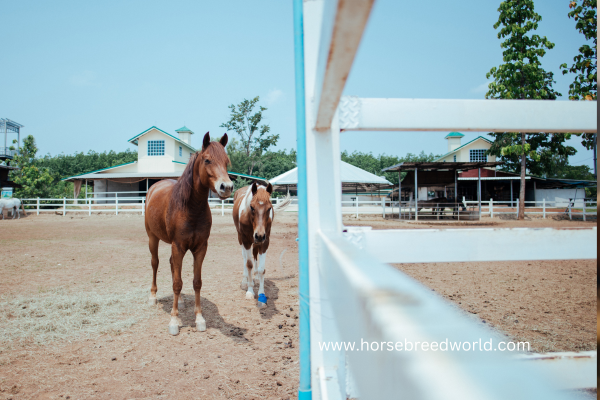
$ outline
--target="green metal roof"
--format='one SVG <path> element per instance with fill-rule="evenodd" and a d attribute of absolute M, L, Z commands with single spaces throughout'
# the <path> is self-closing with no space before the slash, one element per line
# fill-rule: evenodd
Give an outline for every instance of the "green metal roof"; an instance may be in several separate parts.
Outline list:
<path fill-rule="evenodd" d="M 62 181 L 74 178 L 78 176 L 104 171 L 108 170 L 127 165 L 135 163 L 137 163 L 137 161 L 134 161 L 126 163 L 113 166 L 97 170 L 91 171 L 90 171 L 61 179 L 61 181 Z"/>
<path fill-rule="evenodd" d="M 450 132 L 445 138 L 453 137 L 457 137 L 460 138 L 465 136 L 465 135 L 459 132 Z"/>
<path fill-rule="evenodd" d="M 155 126 L 153 126 L 128 140 L 128 142 L 132 143 L 136 145 L 138 144 L 138 140 L 137 139 L 151 130 L 154 129 L 172 138 L 178 142 L 182 144 L 188 148 L 196 152 L 196 149 L 190 145 L 176 137 L 160 129 Z"/>
<path fill-rule="evenodd" d="M 479 139 L 482 139 L 492 144 L 493 142 L 486 138 L 482 136 L 480 136 L 460 146 L 454 150 L 443 155 L 434 161 L 435 162 L 436 162 L 446 157 L 451 154 L 455 153 L 456 152 L 460 149 L 474 142 Z"/>
<path fill-rule="evenodd" d="M 185 126 L 183 126 L 183 127 L 176 130 L 176 132 L 188 132 L 193 133 L 190 129 Z"/>

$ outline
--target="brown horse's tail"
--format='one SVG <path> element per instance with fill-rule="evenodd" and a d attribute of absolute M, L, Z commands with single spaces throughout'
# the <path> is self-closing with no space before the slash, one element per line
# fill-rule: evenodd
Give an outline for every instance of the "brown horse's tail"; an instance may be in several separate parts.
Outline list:
<path fill-rule="evenodd" d="M 292 202 L 292 200 L 289 193 L 288 193 L 284 200 L 282 202 L 278 202 L 278 203 L 274 208 L 274 209 L 276 212 L 280 211 L 284 211 Z"/>

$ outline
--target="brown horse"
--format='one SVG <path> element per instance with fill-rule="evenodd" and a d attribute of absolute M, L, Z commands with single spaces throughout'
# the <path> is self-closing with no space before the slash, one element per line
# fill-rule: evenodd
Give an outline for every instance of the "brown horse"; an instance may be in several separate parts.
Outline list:
<path fill-rule="evenodd" d="M 239 189 L 235 192 L 234 199 L 233 218 L 238 234 L 238 241 L 242 248 L 242 254 L 244 261 L 243 269 L 244 273 L 241 288 L 246 291 L 246 299 L 254 300 L 253 279 L 258 274 L 259 285 L 257 307 L 266 307 L 267 300 L 264 289 L 264 281 L 266 254 L 269 246 L 271 226 L 275 215 L 270 198 L 273 191 L 273 186 L 269 183 L 267 187 L 260 186 L 255 182 L 251 185 Z"/>
<path fill-rule="evenodd" d="M 208 131 L 204 137 L 202 150 L 193 154 L 179 180 L 162 180 L 151 187 L 147 194 L 145 217 L 145 225 L 149 240 L 149 246 L 152 257 L 153 278 L 149 303 L 157 304 L 156 294 L 157 290 L 156 279 L 159 261 L 158 248 L 160 240 L 171 245 L 171 256 L 170 260 L 174 294 L 169 333 L 177 336 L 181 322 L 178 309 L 184 306 L 180 296 L 183 283 L 181 277 L 182 261 L 186 252 L 190 249 L 194 258 L 194 279 L 196 326 L 198 331 L 206 331 L 206 322 L 202 315 L 200 300 L 200 292 L 202 284 L 201 276 L 202 264 L 205 256 L 212 223 L 212 217 L 208 202 L 209 191 L 213 191 L 222 199 L 228 198 L 234 188 L 226 170 L 229 160 L 224 148 L 228 139 L 226 134 L 217 142 L 211 142 Z"/>

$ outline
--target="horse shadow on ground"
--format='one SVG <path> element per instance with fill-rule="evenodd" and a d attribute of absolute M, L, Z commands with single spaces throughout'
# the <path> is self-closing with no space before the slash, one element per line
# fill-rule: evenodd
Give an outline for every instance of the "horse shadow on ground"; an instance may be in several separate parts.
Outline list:
<path fill-rule="evenodd" d="M 260 309 L 260 314 L 262 319 L 272 319 L 273 316 L 279 313 L 279 310 L 277 309 L 276 300 L 278 299 L 279 289 L 275 284 L 272 279 L 265 279 L 264 283 L 265 289 L 265 294 L 268 298 L 267 303 L 267 307 Z M 255 292 L 258 293 L 258 289 L 259 285 L 255 283 Z M 258 294 L 255 294 L 255 302 L 258 298 Z"/>
<path fill-rule="evenodd" d="M 233 341 L 251 343 L 253 342 L 245 336 L 249 330 L 230 323 L 226 322 L 220 314 L 217 305 L 205 297 L 201 297 L 202 314 L 206 321 L 207 329 L 212 328 L 218 329 L 224 336 L 230 337 Z M 181 328 L 190 327 L 195 327 L 195 294 L 181 294 L 180 296 L 184 301 L 184 308 L 179 310 L 179 314 L 182 324 Z M 173 294 L 159 299 L 158 302 L 164 311 L 170 315 L 173 305 Z"/>

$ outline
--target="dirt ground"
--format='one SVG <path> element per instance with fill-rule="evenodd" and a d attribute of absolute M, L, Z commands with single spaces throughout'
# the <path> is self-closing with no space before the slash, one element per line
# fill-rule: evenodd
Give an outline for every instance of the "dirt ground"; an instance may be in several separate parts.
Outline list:
<path fill-rule="evenodd" d="M 535 352 L 575 351 L 596 350 L 597 312 L 596 282 L 597 278 L 597 260 L 544 261 L 463 263 L 399 264 L 394 266 L 422 283 L 466 311 L 476 315 L 492 327 L 506 334 L 514 340 L 530 342 L 531 350 Z M 523 221 L 487 217 L 480 222 L 467 222 L 458 224 L 450 222 L 403 222 L 378 218 L 345 218 L 345 225 L 366 225 L 378 229 L 476 228 L 481 227 L 508 228 L 524 227 L 547 228 L 596 227 L 596 221 L 590 222 L 535 218 Z"/>
<path fill-rule="evenodd" d="M 0 246 L 0 301 L 9 320 L 27 299 L 42 298 L 57 293 L 75 299 L 93 294 L 110 300 L 119 296 L 132 300 L 129 309 L 136 319 L 130 325 L 106 332 L 83 329 L 57 340 L 41 339 L 49 336 L 36 336 L 36 327 L 30 330 L 32 336 L 0 343 L 0 399 L 75 399 L 86 398 L 115 399 L 174 398 L 296 399 L 298 378 L 297 233 L 295 215 L 282 214 L 275 219 L 266 267 L 266 294 L 269 298 L 269 307 L 259 311 L 239 287 L 242 276 L 242 260 L 231 216 L 214 215 L 211 236 L 203 270 L 202 305 L 208 328 L 206 332 L 195 332 L 194 323 L 191 254 L 185 257 L 183 270 L 185 307 L 181 314 L 184 326 L 176 337 L 166 334 L 172 298 L 168 245 L 161 244 L 158 283 L 159 304 L 154 308 L 146 304 L 151 278 L 150 257 L 142 215 L 28 216 L 19 220 L 1 221 Z M 535 351 L 595 350 L 596 260 L 543 262 L 404 264 L 397 267 L 467 311 L 476 314 L 492 326 L 517 340 L 530 341 Z M 446 227 L 438 224 L 409 224 L 377 217 L 356 219 L 345 216 L 345 225 L 369 225 L 377 229 Z M 484 226 L 511 227 L 523 226 L 540 227 L 596 226 L 590 223 L 536 219 L 519 223 L 511 220 L 483 220 Z M 13 334 L 8 322 L 4 328 L 4 338 Z"/>
<path fill-rule="evenodd" d="M 196 332 L 194 326 L 194 298 L 192 284 L 192 256 L 188 252 L 183 265 L 185 309 L 180 313 L 184 325 L 179 335 L 174 337 L 167 334 L 172 295 L 169 259 L 170 247 L 161 242 L 158 281 L 159 304 L 153 312 L 148 312 L 147 300 L 151 281 L 150 255 L 142 215 L 74 216 L 35 215 L 17 220 L 3 221 L 0 239 L 0 292 L 3 298 L 39 296 L 57 289 L 71 293 L 140 291 L 139 314 L 143 317 L 130 328 L 115 333 L 37 344 L 27 341 L 0 344 L 0 398 L 79 399 L 83 398 L 120 399 L 164 398 L 173 399 L 223 398 L 248 399 L 295 399 L 298 385 L 297 250 L 295 218 L 276 218 L 271 235 L 271 243 L 266 261 L 265 283 L 268 307 L 259 311 L 254 300 L 246 300 L 240 285 L 242 277 L 242 257 L 231 215 L 213 215 L 213 226 L 203 270 L 202 308 L 207 324 L 207 332 Z"/>

